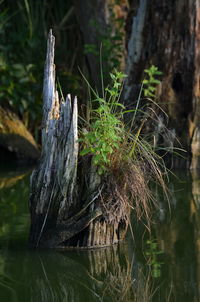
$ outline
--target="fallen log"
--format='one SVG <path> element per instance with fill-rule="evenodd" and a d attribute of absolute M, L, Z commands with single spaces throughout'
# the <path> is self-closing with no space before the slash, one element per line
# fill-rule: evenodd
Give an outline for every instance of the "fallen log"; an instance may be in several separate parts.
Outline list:
<path fill-rule="evenodd" d="M 27 162 L 32 162 L 36 161 L 39 157 L 40 153 L 38 149 L 37 145 L 33 137 L 22 122 L 17 116 L 16 114 L 7 109 L 5 109 L 0 106 L 0 139 L 1 161 L 5 157 L 6 159 L 9 155 L 9 158 Z"/>

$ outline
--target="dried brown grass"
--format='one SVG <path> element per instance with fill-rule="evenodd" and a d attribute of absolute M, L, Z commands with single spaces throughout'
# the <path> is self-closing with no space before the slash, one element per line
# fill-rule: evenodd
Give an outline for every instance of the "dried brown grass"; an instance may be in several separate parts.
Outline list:
<path fill-rule="evenodd" d="M 130 139 L 124 142 L 120 150 L 112 158 L 112 163 L 109 174 L 104 178 L 105 194 L 101 202 L 103 209 L 105 219 L 110 222 L 115 220 L 117 221 L 123 217 L 128 221 L 130 211 L 132 210 L 136 213 L 137 220 L 142 220 L 146 226 L 150 226 L 152 215 L 157 206 L 157 202 L 150 187 L 151 182 L 155 182 L 159 184 L 167 197 L 167 189 L 164 178 L 166 173 L 162 159 L 153 151 L 151 146 L 146 141 L 142 141 L 137 138 L 136 144 L 136 151 L 132 157 L 129 156 L 131 147 Z"/>

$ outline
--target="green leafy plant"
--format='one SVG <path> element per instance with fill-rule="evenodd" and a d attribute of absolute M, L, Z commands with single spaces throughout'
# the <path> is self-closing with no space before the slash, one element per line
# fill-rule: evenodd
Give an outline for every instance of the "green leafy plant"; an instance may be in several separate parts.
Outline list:
<path fill-rule="evenodd" d="M 91 111 L 91 122 L 88 130 L 82 131 L 82 137 L 79 141 L 83 142 L 83 149 L 80 153 L 81 156 L 89 154 L 93 156 L 93 160 L 94 164 L 98 167 L 99 175 L 107 171 L 111 163 L 111 157 L 113 153 L 118 151 L 124 138 L 125 132 L 125 128 L 122 120 L 123 116 L 122 108 L 124 111 L 125 107 L 119 102 L 120 91 L 122 86 L 121 80 L 126 76 L 123 73 L 115 71 L 115 73 L 111 74 L 112 85 L 106 88 L 104 92 L 105 98 L 101 98 L 97 93 L 94 93 L 96 98 L 92 101 L 98 103 L 98 108 Z M 117 110 L 120 108 L 122 110 Z"/>
<path fill-rule="evenodd" d="M 149 180 L 157 182 L 162 186 L 163 190 L 167 193 L 163 177 L 165 173 L 163 172 L 164 166 L 162 159 L 155 151 L 150 140 L 142 134 L 142 129 L 147 119 L 146 111 L 142 118 L 139 127 L 136 121 L 136 117 L 139 105 L 139 99 L 135 109 L 127 111 L 124 106 L 120 101 L 121 92 L 123 87 L 122 81 L 125 76 L 123 73 L 116 71 L 110 74 L 112 84 L 103 90 L 101 98 L 94 90 L 85 78 L 95 99 L 90 103 L 92 108 L 90 111 L 89 119 L 84 121 L 84 125 L 80 133 L 81 150 L 79 155 L 91 157 L 92 164 L 96 166 L 98 173 L 105 181 L 105 192 L 106 199 L 104 202 L 104 208 L 106 207 L 108 213 L 113 207 L 117 218 L 117 211 L 121 211 L 122 208 L 129 207 L 133 208 L 136 212 L 138 220 L 145 216 L 148 224 L 150 223 L 151 209 L 155 206 L 156 202 L 151 192 L 149 185 Z M 124 123 L 124 116 L 127 112 L 133 114 L 133 119 L 130 126 Z"/>
<path fill-rule="evenodd" d="M 156 88 L 157 90 L 157 85 L 161 84 L 160 83 L 160 80 L 157 79 L 158 76 L 162 75 L 162 72 L 157 69 L 159 68 L 153 65 L 148 69 L 145 69 L 144 71 L 147 77 L 147 78 L 143 80 L 143 86 L 144 96 L 147 97 L 151 98 L 155 98 Z"/>

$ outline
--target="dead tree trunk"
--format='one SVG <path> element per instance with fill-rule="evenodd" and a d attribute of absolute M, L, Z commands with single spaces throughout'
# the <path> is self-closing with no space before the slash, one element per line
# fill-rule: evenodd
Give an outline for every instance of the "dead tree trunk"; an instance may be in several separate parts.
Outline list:
<path fill-rule="evenodd" d="M 109 81 L 109 73 L 112 72 L 113 67 L 124 70 L 125 60 L 125 56 L 123 44 L 124 44 L 124 27 L 120 25 L 123 24 L 127 14 L 128 6 L 128 0 L 120 0 L 120 4 L 112 0 L 75 0 L 74 2 L 77 18 L 82 34 L 85 48 L 85 52 L 91 77 L 98 91 L 101 92 L 102 90 L 101 67 L 103 67 L 103 72 L 105 87 Z M 100 68 L 100 48 L 102 47 L 101 55 L 102 57 L 102 65 Z"/>
<path fill-rule="evenodd" d="M 42 153 L 39 166 L 34 171 L 31 178 L 30 209 L 31 215 L 31 225 L 29 241 L 32 247 L 40 247 L 55 248 L 71 246 L 74 247 L 99 247 L 113 244 L 124 238 L 127 228 L 127 210 L 121 211 L 121 215 L 117 215 L 111 220 L 102 202 L 103 186 L 102 180 L 98 175 L 95 168 L 89 159 L 84 163 L 78 164 L 78 124 L 77 102 L 76 97 L 73 102 L 69 94 L 65 100 L 59 100 L 58 93 L 55 88 L 55 78 L 54 49 L 55 39 L 50 30 L 48 39 L 46 63 L 45 62 L 43 96 L 44 101 L 43 108 L 42 143 Z"/>
<path fill-rule="evenodd" d="M 139 89 L 144 78 L 144 69 L 149 68 L 152 64 L 157 66 L 163 73 L 161 86 L 159 88 L 158 94 L 160 104 L 169 116 L 169 122 L 168 126 L 171 131 L 171 139 L 168 135 L 164 136 L 165 146 L 173 143 L 174 132 L 183 145 L 181 146 L 188 151 L 187 166 L 192 152 L 192 169 L 200 169 L 200 134 L 199 121 L 200 117 L 199 113 L 200 91 L 199 87 L 200 65 L 199 59 L 200 55 L 200 40 L 199 36 L 200 20 L 200 5 L 198 0 L 191 0 L 163 1 L 157 0 L 153 1 L 141 0 L 138 1 L 132 1 L 132 8 L 130 12 L 127 24 L 128 51 L 127 70 L 128 77 L 125 87 L 125 101 L 128 106 L 132 106 L 137 98 Z M 174 164 L 178 167 L 186 162 L 180 159 Z"/>

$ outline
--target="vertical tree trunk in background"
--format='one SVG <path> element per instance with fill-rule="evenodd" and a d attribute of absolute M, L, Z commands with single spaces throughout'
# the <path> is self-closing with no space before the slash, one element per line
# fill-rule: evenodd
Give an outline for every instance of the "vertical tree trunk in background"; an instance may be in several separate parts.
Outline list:
<path fill-rule="evenodd" d="M 192 156 L 191 169 L 192 169 L 194 173 L 192 174 L 196 174 L 200 175 L 200 2 L 198 1 L 194 1 L 195 3 L 195 8 L 196 8 L 194 17 L 195 19 L 194 38 L 195 36 L 194 47 L 194 65 L 193 88 L 192 105 L 193 105 L 191 117 L 191 131 L 190 135 L 191 139 L 191 146 Z"/>
<path fill-rule="evenodd" d="M 102 91 L 100 63 L 100 49 L 102 44 L 102 56 L 103 66 L 108 74 L 104 74 L 104 79 L 107 85 L 106 77 L 111 72 L 112 60 L 118 60 L 122 70 L 124 67 L 125 58 L 121 52 L 121 58 L 117 58 L 112 54 L 116 53 L 117 43 L 121 45 L 123 50 L 124 34 L 124 29 L 123 22 L 121 26 L 119 22 L 125 20 L 127 15 L 128 5 L 128 0 L 124 0 L 117 4 L 115 0 L 75 0 L 74 3 L 78 22 L 82 32 L 86 55 L 91 76 L 94 83 L 99 92 Z M 86 50 L 88 45 L 90 49 Z M 120 40 L 115 40 L 115 38 Z"/>
<path fill-rule="evenodd" d="M 116 243 L 124 238 L 127 228 L 129 211 L 125 208 L 115 215 L 105 210 L 106 207 L 103 201 L 103 191 L 104 185 L 100 176 L 97 174 L 96 169 L 91 163 L 91 159 L 86 160 L 78 165 L 78 157 L 77 102 L 75 98 L 72 103 L 70 95 L 64 100 L 59 100 L 58 93 L 55 88 L 54 42 L 54 38 L 50 30 L 48 39 L 47 54 L 45 66 L 44 77 L 43 100 L 44 98 L 43 111 L 42 148 L 42 154 L 39 166 L 34 171 L 31 178 L 30 207 L 31 215 L 31 225 L 29 241 L 31 246 L 36 247 L 43 247 L 54 248 L 71 246 L 76 247 L 96 247 L 107 246 Z"/>
<path fill-rule="evenodd" d="M 125 102 L 127 106 L 132 106 L 137 98 L 141 83 L 144 78 L 144 69 L 149 68 L 152 64 L 157 66 L 163 73 L 162 82 L 159 88 L 158 96 L 163 108 L 169 116 L 169 122 L 168 126 L 171 131 L 171 142 L 174 137 L 174 131 L 183 146 L 189 153 L 187 158 L 192 151 L 192 158 L 191 169 L 200 169 L 200 129 L 199 125 L 200 119 L 200 92 L 199 85 L 200 63 L 200 4 L 198 0 L 194 0 L 160 1 L 137 0 L 132 2 L 132 6 L 129 15 L 127 24 L 128 54 L 126 73 L 129 75 L 125 85 Z M 180 167 L 180 161 L 175 164 Z M 166 138 L 165 145 L 169 143 Z"/>
<path fill-rule="evenodd" d="M 75 0 L 74 4 L 75 4 L 77 19 L 80 25 L 80 28 L 82 32 L 83 36 L 84 45 L 90 45 L 94 51 L 89 52 L 86 54 L 88 62 L 89 68 L 94 84 L 99 92 L 101 89 L 100 67 L 99 60 L 99 55 L 98 55 L 100 48 L 100 44 L 101 42 L 99 38 L 100 35 L 103 36 L 106 34 L 107 28 L 106 30 L 107 25 L 106 14 L 106 0 L 88 0 L 84 1 L 80 0 Z M 97 54 L 94 53 L 97 51 Z"/>

